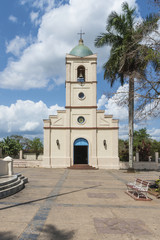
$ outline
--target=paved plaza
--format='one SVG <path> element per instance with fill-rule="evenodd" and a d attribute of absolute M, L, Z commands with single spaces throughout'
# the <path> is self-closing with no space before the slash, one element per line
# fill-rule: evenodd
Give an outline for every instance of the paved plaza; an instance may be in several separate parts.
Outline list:
<path fill-rule="evenodd" d="M 26 168 L 18 168 L 14 170 L 16 173 L 20 172 L 28 178 L 29 182 L 21 192 L 7 198 L 0 200 L 0 240 L 57 240 L 102 240 L 106 239 L 110 240 L 114 239 L 131 240 L 148 240 L 152 239 L 156 240 L 160 240 L 160 200 L 152 196 L 153 201 L 136 201 L 125 193 L 126 187 L 125 183 L 132 181 L 137 177 L 147 180 L 154 180 L 159 178 L 160 172 L 153 171 L 147 172 L 147 171 L 132 173 L 128 173 L 124 170 L 80 170 L 58 169 Z"/>

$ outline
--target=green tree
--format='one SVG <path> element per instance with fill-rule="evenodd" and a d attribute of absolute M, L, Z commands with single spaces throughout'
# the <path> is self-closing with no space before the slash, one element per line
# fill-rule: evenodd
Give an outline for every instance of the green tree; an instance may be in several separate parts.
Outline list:
<path fill-rule="evenodd" d="M 138 150 L 139 143 L 140 144 L 144 141 L 147 143 L 151 143 L 151 139 L 149 133 L 148 135 L 147 130 L 146 128 L 142 128 L 142 129 L 137 130 L 139 131 L 134 131 L 134 144 L 135 150 Z"/>
<path fill-rule="evenodd" d="M 153 49 L 141 44 L 145 36 L 157 28 L 158 17 L 154 16 L 151 16 L 146 19 L 140 24 L 135 24 L 135 8 L 130 8 L 127 2 L 123 2 L 122 7 L 123 12 L 120 16 L 116 12 L 112 12 L 109 16 L 107 20 L 106 33 L 103 33 L 95 39 L 95 47 L 102 47 L 105 45 L 110 45 L 111 47 L 110 56 L 108 61 L 104 65 L 104 79 L 108 80 L 112 87 L 114 82 L 118 79 L 122 86 L 125 81 L 129 80 L 129 95 L 128 100 L 129 104 L 129 164 L 130 168 L 133 168 L 133 135 L 134 127 L 133 129 L 134 115 L 134 79 L 146 79 L 146 69 L 149 62 L 151 61 L 155 70 L 158 68 L 158 63 L 157 59 L 153 58 L 153 54 L 147 54 L 154 51 Z"/>
<path fill-rule="evenodd" d="M 151 156 L 154 160 L 155 158 L 155 152 L 159 152 L 160 155 L 160 141 L 157 141 L 151 138 L 151 136 L 147 133 L 147 129 L 146 128 L 142 128 L 137 131 L 134 131 L 134 140 L 133 144 L 134 156 L 136 155 L 136 152 L 139 152 L 139 160 L 142 161 L 148 161 L 148 157 Z M 128 140 L 119 139 L 119 155 L 120 161 L 128 161 Z"/>
<path fill-rule="evenodd" d="M 22 147 L 23 150 L 28 151 L 30 148 L 30 142 L 31 140 L 20 135 L 11 135 L 11 137 L 10 138 L 15 140 L 19 142 Z"/>
<path fill-rule="evenodd" d="M 151 139 L 149 134 L 147 133 L 147 129 L 145 128 L 143 128 L 138 131 L 134 131 L 134 139 L 133 146 L 134 154 L 135 156 L 136 152 L 139 152 L 139 157 L 140 161 L 148 161 L 148 157 L 152 155 L 151 153 L 151 149 L 152 139 Z"/>
<path fill-rule="evenodd" d="M 127 162 L 128 160 L 128 140 L 119 139 L 119 157 L 120 161 L 124 161 Z"/>
<path fill-rule="evenodd" d="M 32 140 L 30 140 L 30 145 L 29 143 L 30 147 L 29 145 L 30 151 L 31 152 L 36 153 L 36 158 L 38 158 L 38 155 L 43 152 L 43 145 L 40 139 L 41 138 L 36 138 L 36 137 Z"/>
<path fill-rule="evenodd" d="M 155 155 L 155 152 L 159 152 L 159 154 L 160 154 L 160 141 L 159 142 L 155 140 L 152 140 L 152 142 L 151 142 L 151 154 L 153 157 L 154 158 Z M 160 155 L 159 156 L 160 156 Z"/>
<path fill-rule="evenodd" d="M 14 157 L 18 155 L 20 150 L 22 149 L 22 147 L 18 140 L 12 139 L 11 137 L 7 137 L 3 139 L 4 140 L 0 142 L 0 146 L 2 149 L 2 154 L 5 156 L 9 156 Z"/>

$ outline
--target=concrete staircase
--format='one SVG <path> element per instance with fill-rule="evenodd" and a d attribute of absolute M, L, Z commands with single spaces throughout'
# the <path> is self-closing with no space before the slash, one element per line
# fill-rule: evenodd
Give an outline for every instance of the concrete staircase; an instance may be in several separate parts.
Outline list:
<path fill-rule="evenodd" d="M 68 169 L 79 170 L 98 170 L 98 168 L 93 167 L 87 164 L 74 164 L 73 166 L 69 167 L 68 168 Z"/>
<path fill-rule="evenodd" d="M 20 191 L 24 188 L 26 183 L 28 183 L 28 178 L 27 178 L 20 174 L 16 174 L 18 175 L 8 176 L 4 176 L 0 177 L 0 199 L 7 197 L 16 193 Z"/>
<path fill-rule="evenodd" d="M 27 166 L 27 161 L 23 160 L 15 160 L 13 161 L 13 165 L 14 169 L 16 167 L 26 168 Z"/>
<path fill-rule="evenodd" d="M 18 159 L 14 159 L 13 162 L 13 168 L 22 168 L 33 167 L 31 168 L 37 167 L 41 167 L 42 161 L 43 160 L 28 160 Z"/>

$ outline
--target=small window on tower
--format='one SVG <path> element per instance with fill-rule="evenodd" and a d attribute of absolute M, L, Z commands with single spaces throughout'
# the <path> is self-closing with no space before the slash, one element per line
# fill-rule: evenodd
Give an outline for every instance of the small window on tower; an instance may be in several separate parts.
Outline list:
<path fill-rule="evenodd" d="M 77 123 L 83 124 L 85 122 L 85 118 L 83 116 L 79 116 L 81 117 L 78 117 L 77 121 L 79 122 Z"/>
<path fill-rule="evenodd" d="M 81 91 L 78 95 L 78 98 L 81 100 L 83 100 L 85 97 L 84 93 L 82 92 Z"/>
<path fill-rule="evenodd" d="M 85 82 L 85 70 L 84 66 L 79 66 L 77 70 L 77 81 L 80 82 Z"/>

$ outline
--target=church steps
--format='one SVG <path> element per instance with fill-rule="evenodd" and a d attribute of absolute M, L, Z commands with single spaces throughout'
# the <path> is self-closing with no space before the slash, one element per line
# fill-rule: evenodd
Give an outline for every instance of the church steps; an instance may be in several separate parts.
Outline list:
<path fill-rule="evenodd" d="M 27 163 L 24 159 L 24 161 L 22 160 L 18 160 L 20 161 L 17 160 L 15 161 L 13 161 L 13 167 L 27 167 Z"/>
<path fill-rule="evenodd" d="M 87 164 L 76 164 L 70 167 L 68 167 L 68 169 L 79 170 L 98 170 L 98 168 L 93 167 Z"/>
<path fill-rule="evenodd" d="M 13 161 L 13 168 L 20 168 L 35 167 L 40 167 L 41 165 L 41 160 L 24 160 L 18 159 L 20 160 L 17 159 Z"/>

